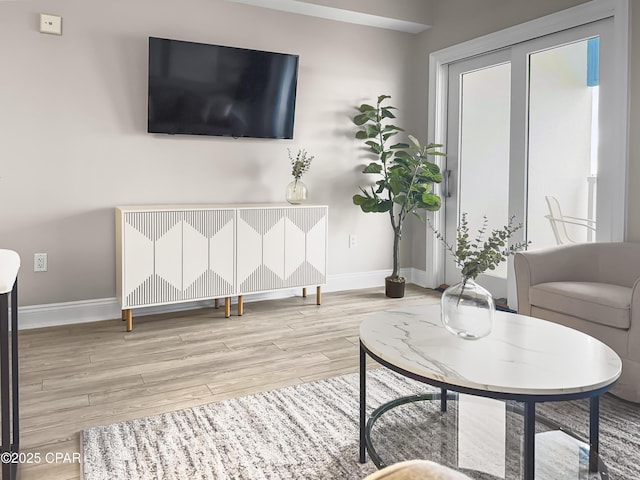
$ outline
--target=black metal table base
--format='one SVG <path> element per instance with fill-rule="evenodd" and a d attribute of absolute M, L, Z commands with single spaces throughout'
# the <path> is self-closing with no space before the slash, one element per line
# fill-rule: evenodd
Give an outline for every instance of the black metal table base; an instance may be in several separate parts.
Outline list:
<path fill-rule="evenodd" d="M 0 396 L 1 434 L 0 459 L 2 463 L 2 480 L 14 480 L 17 475 L 17 454 L 19 450 L 19 428 L 18 365 L 18 322 L 17 279 L 11 292 L 0 295 Z M 11 320 L 9 317 L 9 296 L 11 300 Z M 11 322 L 11 332 L 9 332 L 9 319 Z"/>
<path fill-rule="evenodd" d="M 535 480 L 535 430 L 537 421 L 562 431 L 577 440 L 588 443 L 589 447 L 589 472 L 594 473 L 599 472 L 603 480 L 608 478 L 606 467 L 599 457 L 599 400 L 601 395 L 607 391 L 608 386 L 587 392 L 553 395 L 532 395 L 491 392 L 452 385 L 424 377 L 404 370 L 387 362 L 366 349 L 360 342 L 360 438 L 359 461 L 365 464 L 367 452 L 378 469 L 386 466 L 373 447 L 371 439 L 371 431 L 377 419 L 386 412 L 398 406 L 412 402 L 430 400 L 439 400 L 441 413 L 447 412 L 447 400 L 458 398 L 456 393 L 449 393 L 449 389 L 461 393 L 502 400 L 514 400 L 523 404 L 523 409 L 513 409 L 524 416 L 523 473 L 525 480 Z M 410 396 L 394 400 L 377 408 L 367 422 L 366 416 L 366 361 L 367 355 L 386 367 L 402 375 L 442 389 L 440 393 Z M 549 420 L 536 415 L 536 403 L 570 400 L 588 397 L 590 402 L 589 429 L 589 438 L 588 442 L 576 434 Z"/>

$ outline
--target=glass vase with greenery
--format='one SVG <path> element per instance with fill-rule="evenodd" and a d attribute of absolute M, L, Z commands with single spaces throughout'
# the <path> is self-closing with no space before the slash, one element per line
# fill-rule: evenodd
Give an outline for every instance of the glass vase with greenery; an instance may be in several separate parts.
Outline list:
<path fill-rule="evenodd" d="M 429 223 L 435 234 L 436 238 L 442 242 L 447 250 L 453 257 L 458 267 L 460 267 L 463 279 L 474 279 L 479 275 L 489 270 L 494 270 L 499 264 L 518 251 L 526 247 L 531 242 L 520 242 L 510 245 L 508 243 L 513 234 L 522 228 L 522 224 L 514 224 L 514 215 L 510 218 L 508 224 L 498 229 L 493 229 L 485 240 L 488 229 L 488 218 L 483 215 L 483 222 L 476 235 L 472 239 L 466 213 L 462 213 L 460 224 L 457 230 L 455 247 L 447 242 L 443 235 Z"/>
<path fill-rule="evenodd" d="M 309 169 L 314 156 L 308 155 L 307 151 L 303 149 L 299 149 L 294 157 L 290 149 L 288 149 L 288 154 L 292 168 L 291 173 L 294 179 L 286 188 L 285 197 L 288 202 L 294 204 L 304 203 L 308 198 L 308 190 L 305 184 L 301 180 L 302 177 Z"/>
<path fill-rule="evenodd" d="M 509 245 L 509 241 L 513 234 L 522 228 L 522 224 L 515 225 L 513 215 L 506 226 L 489 231 L 487 217 L 483 216 L 483 222 L 476 235 L 471 235 L 466 213 L 463 213 L 457 232 L 455 246 L 448 243 L 442 234 L 433 228 L 436 238 L 442 242 L 461 270 L 462 281 L 447 288 L 443 293 L 441 300 L 443 324 L 449 331 L 465 339 L 477 339 L 488 335 L 492 329 L 495 306 L 491 293 L 475 282 L 476 277 L 488 270 L 493 270 L 508 257 L 527 246 L 529 242 L 517 242 Z"/>

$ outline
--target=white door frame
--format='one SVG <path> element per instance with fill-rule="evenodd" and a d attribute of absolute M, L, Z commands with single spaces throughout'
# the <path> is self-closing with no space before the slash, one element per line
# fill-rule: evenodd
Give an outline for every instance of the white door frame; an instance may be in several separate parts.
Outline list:
<path fill-rule="evenodd" d="M 428 136 L 433 142 L 445 145 L 446 153 L 448 78 L 448 64 L 544 36 L 606 18 L 612 18 L 614 23 L 613 60 L 615 79 L 613 105 L 615 130 L 620 133 L 608 160 L 613 170 L 622 173 L 617 180 L 616 197 L 610 200 L 616 211 L 623 214 L 610 216 L 611 241 L 623 241 L 626 237 L 629 110 L 629 55 L 630 9 L 629 0 L 593 0 L 577 6 L 431 53 L 429 57 L 429 81 Z M 426 243 L 427 264 L 434 267 L 427 270 L 427 286 L 436 286 L 444 282 L 444 268 L 445 250 L 428 229 Z M 442 233 L 445 229 L 443 212 L 434 212 L 433 223 Z"/>

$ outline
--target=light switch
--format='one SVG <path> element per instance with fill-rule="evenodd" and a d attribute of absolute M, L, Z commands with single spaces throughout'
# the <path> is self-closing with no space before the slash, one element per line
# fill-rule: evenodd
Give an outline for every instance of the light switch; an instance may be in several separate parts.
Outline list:
<path fill-rule="evenodd" d="M 40 14 L 40 32 L 43 33 L 62 35 L 61 22 L 62 24 L 62 18 L 59 16 L 47 14 Z"/>

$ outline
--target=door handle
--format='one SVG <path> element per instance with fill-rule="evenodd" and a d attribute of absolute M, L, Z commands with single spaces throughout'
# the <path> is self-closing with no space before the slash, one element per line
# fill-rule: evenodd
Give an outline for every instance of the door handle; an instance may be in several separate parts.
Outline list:
<path fill-rule="evenodd" d="M 450 183 L 451 170 L 444 170 L 443 175 L 443 196 L 446 198 L 451 198 Z"/>

